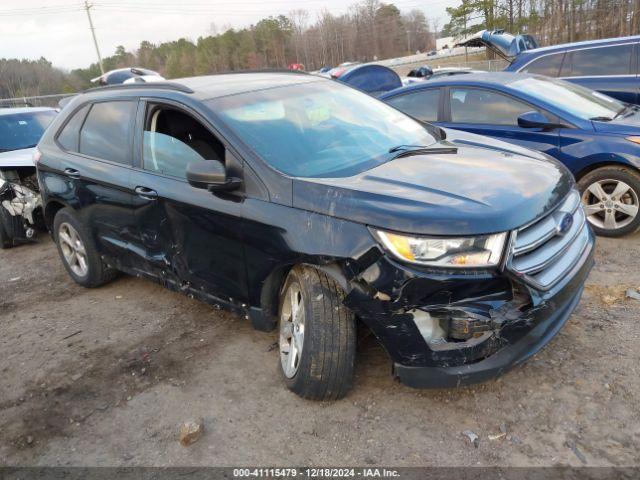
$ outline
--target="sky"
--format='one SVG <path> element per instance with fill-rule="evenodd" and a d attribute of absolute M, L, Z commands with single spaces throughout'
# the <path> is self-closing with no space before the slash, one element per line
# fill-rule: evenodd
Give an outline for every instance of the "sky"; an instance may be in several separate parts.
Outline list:
<path fill-rule="evenodd" d="M 89 3 L 100 50 L 103 57 L 112 55 L 117 45 L 122 45 L 128 50 L 135 50 L 143 39 L 156 43 L 184 37 L 195 41 L 198 37 L 222 32 L 230 27 L 244 27 L 270 15 L 286 14 L 295 9 L 304 9 L 309 12 L 310 20 L 314 19 L 323 8 L 336 15 L 347 12 L 349 7 L 355 0 L 127 0 L 94 0 Z M 85 67 L 97 60 L 83 0 L 0 0 L 0 58 L 16 58 L 37 59 L 43 56 L 58 67 L 66 69 Z M 460 0 L 386 0 L 386 3 L 394 3 L 403 13 L 412 9 L 421 9 L 429 19 L 437 21 L 440 29 L 447 21 L 446 7 L 458 5 Z"/>

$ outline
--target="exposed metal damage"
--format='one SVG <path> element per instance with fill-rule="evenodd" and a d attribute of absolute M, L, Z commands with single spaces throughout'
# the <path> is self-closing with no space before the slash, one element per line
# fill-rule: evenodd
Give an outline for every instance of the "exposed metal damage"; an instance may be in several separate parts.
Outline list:
<path fill-rule="evenodd" d="M 515 275 L 480 272 L 443 272 L 400 265 L 381 254 L 375 255 L 368 251 L 368 262 L 353 262 L 343 269 L 351 274 L 349 280 L 350 290 L 344 301 L 372 331 L 385 347 L 394 362 L 394 372 L 406 383 L 415 386 L 454 386 L 486 379 L 481 375 L 469 375 L 472 369 L 504 353 L 528 336 L 534 341 L 542 341 L 552 331 L 559 329 L 549 317 L 549 311 L 558 311 L 559 317 L 580 295 L 579 279 L 589 272 L 592 252 L 586 252 L 585 261 L 578 264 L 577 276 L 567 290 L 573 294 L 562 295 L 555 292 L 544 293 L 531 288 Z M 493 376 L 507 370 L 518 361 L 492 368 Z M 422 371 L 426 374 L 406 378 L 406 370 Z M 534 349 L 520 354 L 522 361 L 539 349 L 534 345 Z M 435 370 L 449 373 L 433 376 Z"/>
<path fill-rule="evenodd" d="M 0 169 L 0 226 L 2 230 L 2 238 L 3 246 L 11 246 L 21 242 L 33 239 L 36 235 L 37 230 L 45 228 L 42 219 L 42 202 L 36 176 L 35 168 L 20 168 L 18 169 Z"/>

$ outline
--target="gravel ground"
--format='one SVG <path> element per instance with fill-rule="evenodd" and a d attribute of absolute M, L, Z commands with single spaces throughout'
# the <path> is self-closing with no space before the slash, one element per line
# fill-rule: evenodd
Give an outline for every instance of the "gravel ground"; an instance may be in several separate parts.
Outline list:
<path fill-rule="evenodd" d="M 360 335 L 355 387 L 346 399 L 331 404 L 301 400 L 283 387 L 277 368 L 276 334 L 253 331 L 247 321 L 143 280 L 123 276 L 103 288 L 88 290 L 75 285 L 65 273 L 52 242 L 44 237 L 37 243 L 0 252 L 0 465 L 164 466 L 201 465 L 342 465 L 443 466 L 638 465 L 640 437 L 638 362 L 640 301 L 625 298 L 625 289 L 640 287 L 640 234 L 621 239 L 599 239 L 596 265 L 579 308 L 558 337 L 532 360 L 501 378 L 482 385 L 451 390 L 413 390 L 392 380 L 388 356 L 370 336 Z M 177 441 L 181 423 L 202 417 L 205 429 L 202 439 L 186 448 Z M 476 449 L 462 431 L 476 432 L 480 441 Z"/>

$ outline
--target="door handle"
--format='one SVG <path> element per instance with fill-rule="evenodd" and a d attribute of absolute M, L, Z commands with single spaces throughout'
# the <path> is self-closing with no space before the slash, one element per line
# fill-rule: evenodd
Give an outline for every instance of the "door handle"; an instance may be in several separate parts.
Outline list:
<path fill-rule="evenodd" d="M 65 168 L 64 171 L 65 175 L 71 178 L 75 179 L 79 179 L 80 177 L 80 173 L 78 170 L 71 168 Z"/>
<path fill-rule="evenodd" d="M 155 190 L 142 186 L 137 186 L 135 189 L 135 193 L 142 198 L 149 200 L 156 200 L 158 196 L 157 192 Z"/>

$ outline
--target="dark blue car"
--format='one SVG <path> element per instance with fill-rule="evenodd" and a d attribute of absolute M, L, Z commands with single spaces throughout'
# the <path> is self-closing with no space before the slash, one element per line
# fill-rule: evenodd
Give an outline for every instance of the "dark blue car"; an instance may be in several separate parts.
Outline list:
<path fill-rule="evenodd" d="M 398 74 L 394 71 L 386 66 L 375 64 L 357 64 L 336 67 L 327 73 L 329 77 L 350 85 L 373 96 L 377 96 L 383 93 L 402 86 L 402 82 Z"/>
<path fill-rule="evenodd" d="M 468 46 L 485 46 L 511 63 L 504 71 L 539 74 L 561 78 L 608 95 L 628 103 L 640 104 L 640 79 L 639 75 L 640 36 L 635 36 L 577 42 L 540 48 L 532 37 L 525 35 L 513 36 L 501 30 L 489 31 L 484 30 L 478 33 L 460 44 Z"/>
<path fill-rule="evenodd" d="M 537 75 L 499 72 L 450 77 L 400 88 L 382 95 L 382 100 L 420 120 L 441 126 L 491 137 L 543 152 L 557 159 L 567 166 L 577 179 L 588 218 L 597 234 L 609 236 L 620 236 L 636 230 L 640 223 L 639 208 L 640 186 L 640 107 L 624 103 L 602 94 L 568 82 Z"/>

